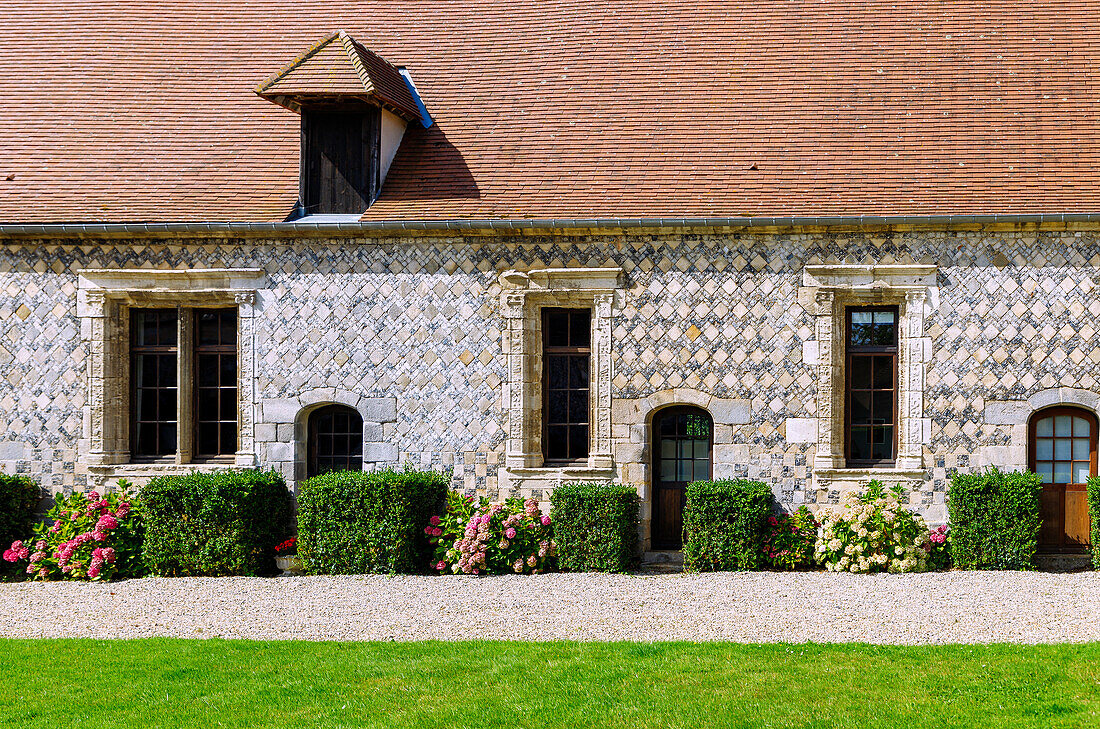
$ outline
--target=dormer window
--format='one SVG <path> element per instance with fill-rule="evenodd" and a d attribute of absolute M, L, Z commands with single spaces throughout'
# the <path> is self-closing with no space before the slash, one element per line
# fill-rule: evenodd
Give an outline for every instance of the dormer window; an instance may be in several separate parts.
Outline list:
<path fill-rule="evenodd" d="M 361 215 L 376 199 L 409 121 L 419 121 L 426 127 L 432 124 L 407 74 L 340 31 L 329 35 L 255 90 L 262 97 L 301 114 L 300 194 L 297 217 L 320 215 Z"/>
<path fill-rule="evenodd" d="M 303 108 L 301 114 L 301 205 L 305 214 L 362 214 L 377 197 L 380 185 L 381 108 L 371 108 L 355 111 L 311 110 Z"/>

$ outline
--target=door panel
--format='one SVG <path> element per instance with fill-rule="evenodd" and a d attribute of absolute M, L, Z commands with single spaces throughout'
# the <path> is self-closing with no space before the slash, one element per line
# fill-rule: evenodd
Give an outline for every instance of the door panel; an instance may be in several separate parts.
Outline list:
<path fill-rule="evenodd" d="M 1092 413 L 1076 407 L 1056 407 L 1041 411 L 1032 418 L 1029 428 L 1029 467 L 1041 477 L 1043 482 L 1040 503 L 1041 526 L 1038 546 L 1045 551 L 1077 551 L 1088 547 L 1090 541 L 1086 486 L 1088 479 L 1097 474 L 1097 421 Z"/>
<path fill-rule="evenodd" d="M 1086 492 L 1080 489 L 1074 488 L 1072 490 L 1067 488 L 1065 495 L 1065 533 L 1067 545 L 1082 547 L 1089 545 L 1090 541 L 1089 529 L 1090 525 Z"/>

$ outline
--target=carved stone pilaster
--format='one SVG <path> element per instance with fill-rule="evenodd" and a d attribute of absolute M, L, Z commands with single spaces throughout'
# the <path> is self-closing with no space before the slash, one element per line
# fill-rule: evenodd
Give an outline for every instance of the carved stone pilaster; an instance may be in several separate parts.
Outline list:
<path fill-rule="evenodd" d="M 838 396 L 837 383 L 840 370 L 839 358 L 842 354 L 836 339 L 836 301 L 833 291 L 820 291 L 816 294 L 817 314 L 815 324 L 815 333 L 818 344 L 817 382 L 816 399 L 818 423 L 818 442 L 814 462 L 814 468 L 838 468 L 844 466 L 843 440 L 842 434 L 838 432 L 837 421 L 843 419 L 843 395 Z"/>
<path fill-rule="evenodd" d="M 611 346 L 614 296 L 613 292 L 593 296 L 594 316 L 593 327 L 592 368 L 595 376 L 591 378 L 594 429 L 589 464 L 591 468 L 605 469 L 613 467 L 614 463 L 611 439 L 611 397 L 612 365 Z"/>

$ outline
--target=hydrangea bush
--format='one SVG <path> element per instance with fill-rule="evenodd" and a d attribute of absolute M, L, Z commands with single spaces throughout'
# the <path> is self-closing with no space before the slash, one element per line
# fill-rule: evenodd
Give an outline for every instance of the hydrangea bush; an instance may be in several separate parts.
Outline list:
<path fill-rule="evenodd" d="M 119 491 L 101 495 L 97 492 L 57 495 L 45 521 L 34 529 L 34 538 L 16 541 L 2 554 L 5 561 L 23 565 L 26 574 L 37 580 L 73 579 L 99 581 L 144 575 L 145 571 L 142 559 L 143 522 L 140 502 L 131 494 L 127 482 L 121 482 Z"/>
<path fill-rule="evenodd" d="M 804 504 L 795 513 L 768 517 L 762 550 L 769 565 L 774 569 L 791 570 L 812 567 L 815 563 L 815 548 L 817 537 L 818 523 L 808 508 Z"/>
<path fill-rule="evenodd" d="M 898 485 L 888 493 L 879 481 L 872 481 L 864 491 L 847 493 L 839 510 L 826 509 L 821 522 L 814 556 L 830 571 L 847 571 L 855 573 L 883 572 L 918 572 L 930 569 L 930 532 L 920 516 L 902 507 L 900 500 L 903 492 Z"/>
<path fill-rule="evenodd" d="M 536 501 L 514 498 L 501 503 L 490 503 L 484 498 L 478 500 L 450 491 L 443 515 L 432 516 L 424 530 L 434 545 L 433 566 L 439 573 L 488 574 L 536 574 L 551 570 L 555 567 L 556 546 L 553 540 L 550 516 L 542 514 Z"/>

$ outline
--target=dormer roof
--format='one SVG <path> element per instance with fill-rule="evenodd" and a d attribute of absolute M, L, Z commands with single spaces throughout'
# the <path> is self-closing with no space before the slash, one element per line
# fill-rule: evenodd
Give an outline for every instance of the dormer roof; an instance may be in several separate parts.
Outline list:
<path fill-rule="evenodd" d="M 341 29 L 323 38 L 289 64 L 262 83 L 254 90 L 262 97 L 296 112 L 309 103 L 323 103 L 360 101 L 381 106 L 410 121 L 421 118 L 418 106 L 407 84 L 397 68 L 358 42 Z"/>

